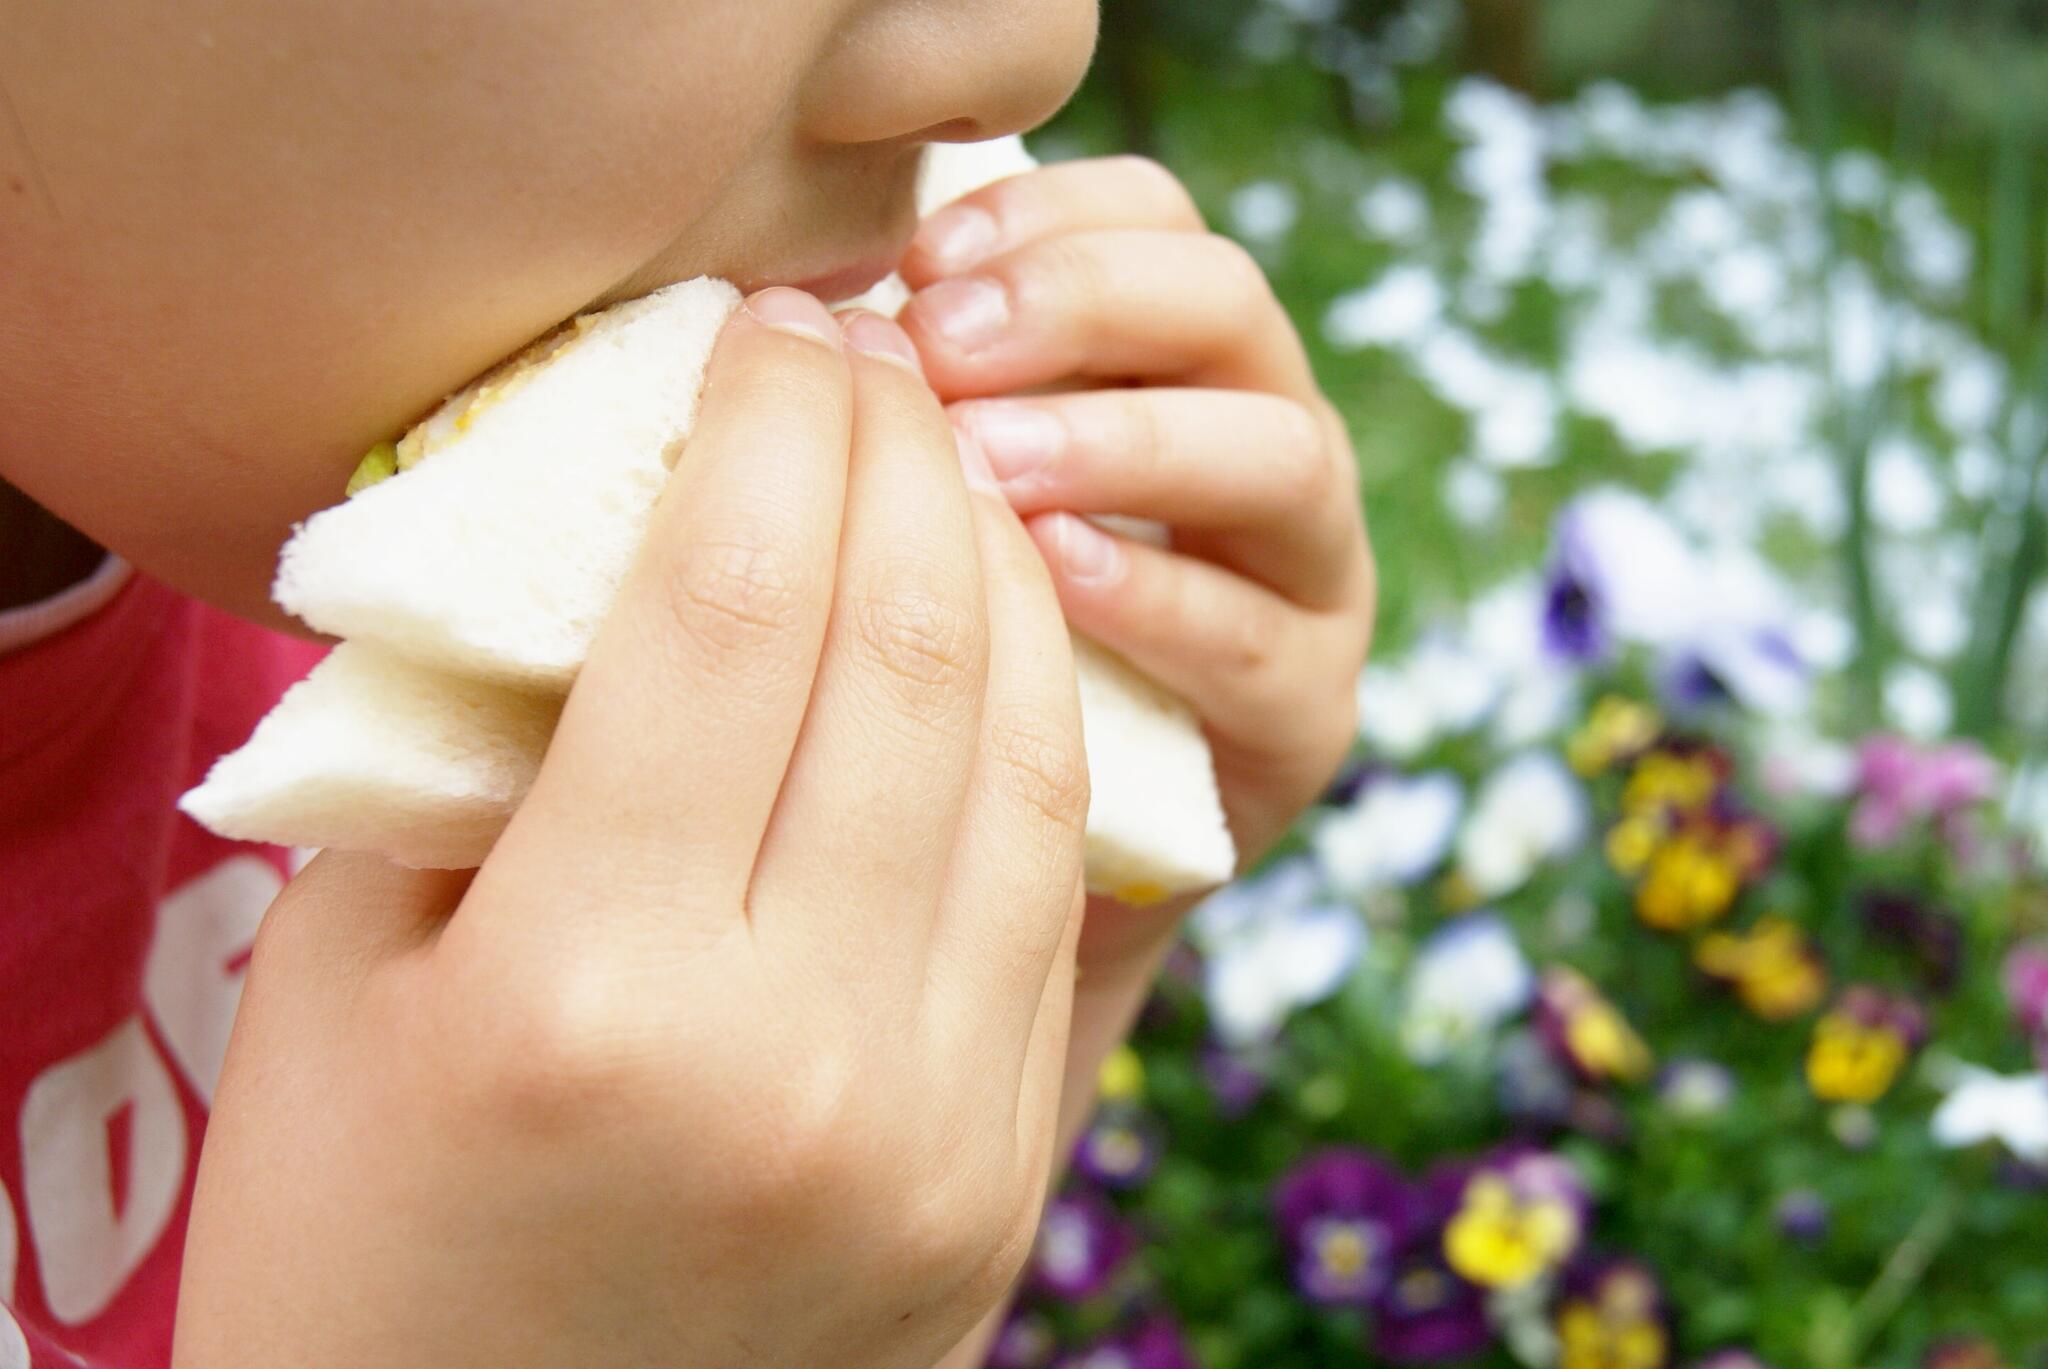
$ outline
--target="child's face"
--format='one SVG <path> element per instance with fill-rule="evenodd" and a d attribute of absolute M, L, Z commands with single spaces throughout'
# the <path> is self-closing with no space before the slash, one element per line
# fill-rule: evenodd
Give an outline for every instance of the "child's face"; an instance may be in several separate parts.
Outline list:
<path fill-rule="evenodd" d="M 333 500 L 359 454 L 502 355 L 576 310 L 708 272 L 751 288 L 780 282 L 848 296 L 887 268 L 910 234 L 916 151 L 927 140 L 990 137 L 1041 121 L 1077 83 L 1093 45 L 1095 0 L 360 0 L 274 4 L 261 0 L 98 0 L 9 7 L 1 14 L 0 149 L 0 477 L 147 569 L 231 608 L 260 614 L 273 555 L 291 520 Z"/>

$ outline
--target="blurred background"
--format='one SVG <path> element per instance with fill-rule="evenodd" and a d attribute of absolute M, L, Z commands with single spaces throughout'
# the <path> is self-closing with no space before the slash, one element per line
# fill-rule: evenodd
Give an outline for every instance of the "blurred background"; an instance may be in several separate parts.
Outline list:
<path fill-rule="evenodd" d="M 1088 87 L 1033 144 L 1045 158 L 1139 149 L 1165 160 L 1268 269 L 1353 432 L 1384 597 L 1355 763 L 1264 871 L 1203 905 L 1130 1049 L 1104 1069 L 1104 1106 L 1042 1231 L 1029 1286 L 993 1363 L 1078 1369 L 1467 1363 L 1591 1369 L 2048 1366 L 2048 590 L 2042 479 L 2048 428 L 2048 2 L 2004 0 L 1105 0 L 1103 48 Z"/>

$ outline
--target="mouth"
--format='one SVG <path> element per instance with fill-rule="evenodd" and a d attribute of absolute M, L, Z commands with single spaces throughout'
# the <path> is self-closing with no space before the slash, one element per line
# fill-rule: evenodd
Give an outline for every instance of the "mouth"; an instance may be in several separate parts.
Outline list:
<path fill-rule="evenodd" d="M 905 243 L 885 253 L 879 253 L 798 281 L 789 282 L 793 287 L 811 294 L 827 305 L 834 305 L 860 296 L 891 274 L 896 268 L 907 245 Z"/>

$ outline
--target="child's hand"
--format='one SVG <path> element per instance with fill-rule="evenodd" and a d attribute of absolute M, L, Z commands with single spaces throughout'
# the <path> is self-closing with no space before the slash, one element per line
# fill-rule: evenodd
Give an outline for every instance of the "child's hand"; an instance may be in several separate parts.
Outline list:
<path fill-rule="evenodd" d="M 1189 701 L 1204 723 L 1242 864 L 1255 862 L 1323 788 L 1355 738 L 1355 684 L 1370 634 L 1376 589 L 1344 423 L 1318 391 L 1298 336 L 1255 262 L 1236 244 L 1208 234 L 1188 194 L 1164 168 L 1138 158 L 1057 165 L 990 186 L 937 213 L 923 226 L 901 269 L 917 293 L 903 319 L 958 427 L 978 441 L 1046 558 L 1069 620 Z M 1140 910 L 1092 898 L 1082 942 L 1061 1120 L 1062 1145 L 1070 1144 L 1091 1110 L 1098 1063 L 1128 1029 L 1190 898 Z M 1103 532 L 1076 514 L 1123 514 L 1170 525 L 1171 551 Z M 945 1369 L 976 1364 L 995 1327 L 992 1320 L 945 1361 Z"/>
<path fill-rule="evenodd" d="M 1370 633 L 1375 583 L 1357 493 L 1352 451 L 1342 421 L 1318 390 L 1297 334 L 1255 262 L 1237 245 L 1207 233 L 1186 191 L 1156 163 L 1122 157 L 1052 167 L 991 186 L 928 219 L 904 263 L 905 280 L 919 289 L 904 320 L 957 424 L 976 437 L 1047 559 L 1070 621 L 1188 700 L 1205 724 L 1242 861 L 1260 857 L 1326 784 L 1355 737 L 1355 684 Z M 1172 551 L 1102 532 L 1074 514 L 1125 514 L 1170 524 Z M 985 398 L 1053 384 L 1071 392 L 1028 398 Z"/>
<path fill-rule="evenodd" d="M 809 296 L 770 290 L 728 328 L 712 363 L 704 410 L 632 575 L 596 641 L 530 797 L 476 876 L 398 870 L 370 857 L 322 856 L 291 885 L 264 923 L 208 1141 L 184 1274 L 177 1362 L 192 1369 L 243 1366 L 928 1365 L 992 1305 L 1027 1253 L 1047 1178 L 1071 1011 L 1087 787 L 1068 639 L 1040 557 L 985 475 L 963 478 L 953 436 L 900 328 L 868 315 L 837 326 Z"/>

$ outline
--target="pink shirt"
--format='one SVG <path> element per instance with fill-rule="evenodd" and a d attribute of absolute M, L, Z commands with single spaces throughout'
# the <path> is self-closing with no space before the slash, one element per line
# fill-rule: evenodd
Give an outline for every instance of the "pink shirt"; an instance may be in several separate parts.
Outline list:
<path fill-rule="evenodd" d="M 308 671 L 323 649 L 259 628 L 180 595 L 110 559 L 93 578 L 48 602 L 0 614 L 0 1311 L 0 1369 L 86 1365 L 101 1369 L 152 1369 L 169 1364 L 177 1279 L 197 1154 L 256 924 L 292 866 L 286 850 L 217 839 L 177 812 L 174 803 L 220 753 L 240 744 L 285 687 Z"/>

